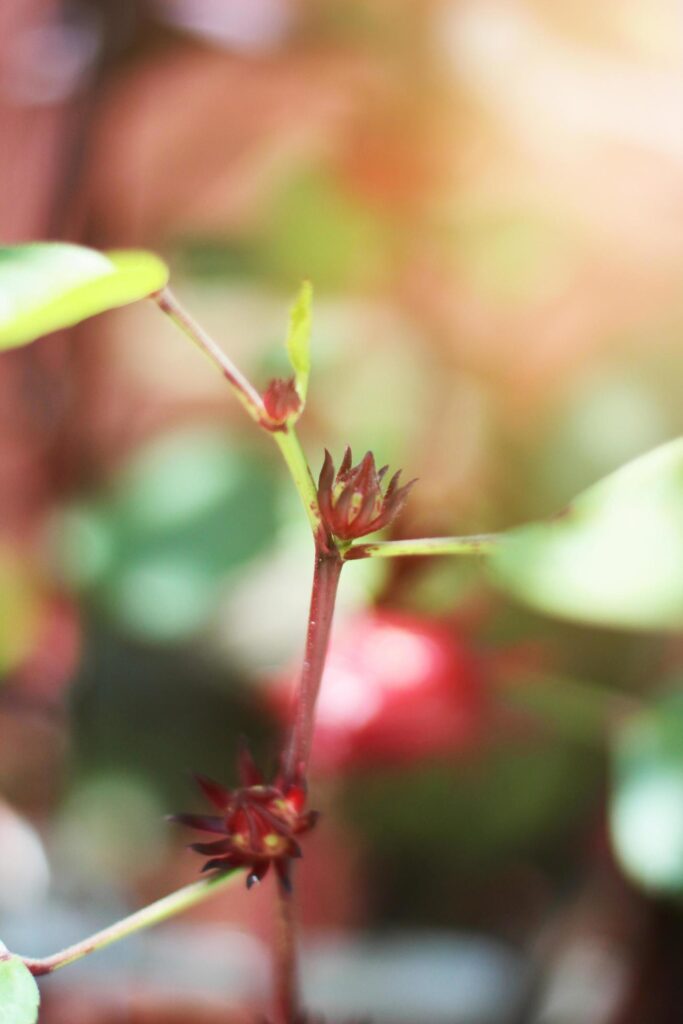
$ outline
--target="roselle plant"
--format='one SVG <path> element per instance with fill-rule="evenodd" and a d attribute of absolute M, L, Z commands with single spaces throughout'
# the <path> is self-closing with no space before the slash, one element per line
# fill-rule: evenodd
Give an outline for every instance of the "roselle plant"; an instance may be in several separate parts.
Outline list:
<path fill-rule="evenodd" d="M 479 557 L 494 587 L 539 611 L 580 622 L 622 628 L 678 631 L 683 625 L 683 439 L 674 440 L 630 463 L 586 491 L 554 518 L 494 535 L 368 541 L 368 536 L 388 526 L 402 510 L 415 480 L 402 485 L 398 471 L 388 479 L 388 466 L 378 467 L 371 451 L 356 464 L 348 447 L 337 469 L 326 450 L 317 486 L 295 428 L 305 409 L 310 372 L 311 286 L 304 283 L 292 310 L 286 344 L 293 375 L 271 381 L 261 392 L 181 305 L 167 284 L 168 272 L 162 261 L 147 252 L 102 253 L 68 244 L 46 243 L 0 249 L 0 349 L 15 348 L 104 311 L 148 297 L 214 364 L 252 421 L 277 445 L 302 502 L 313 537 L 313 580 L 304 657 L 274 780 L 264 779 L 244 745 L 237 753 L 237 787 L 200 776 L 196 779 L 211 813 L 188 812 L 171 816 L 176 823 L 204 834 L 192 847 L 204 859 L 203 878 L 70 947 L 38 960 L 4 950 L 0 955 L 0 1021 L 4 1024 L 30 1024 L 38 1018 L 39 994 L 34 981 L 131 934 L 173 916 L 243 879 L 250 888 L 271 874 L 281 923 L 274 953 L 274 980 L 270 1024 L 302 1024 L 307 1018 L 298 990 L 294 863 L 305 851 L 306 833 L 315 825 L 317 813 L 307 806 L 309 763 L 316 711 L 340 576 L 345 564 L 359 559 L 428 556 Z M 673 857 L 658 867 L 633 839 L 634 827 L 624 828 L 624 805 L 632 796 L 633 754 L 648 759 L 650 781 L 659 772 L 683 779 L 683 750 L 673 749 L 655 708 L 642 722 L 634 721 L 618 737 L 613 839 L 623 865 L 632 876 L 661 891 L 683 890 L 683 838 L 672 835 Z"/>

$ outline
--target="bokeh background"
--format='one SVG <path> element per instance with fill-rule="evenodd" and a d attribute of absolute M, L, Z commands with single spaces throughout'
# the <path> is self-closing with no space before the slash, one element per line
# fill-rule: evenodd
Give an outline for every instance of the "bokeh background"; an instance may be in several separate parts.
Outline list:
<path fill-rule="evenodd" d="M 139 0 L 5 0 L 0 7 L 0 227 L 4 243 L 52 237 L 100 247 L 147 246 L 170 261 L 175 291 L 260 387 L 281 370 L 287 310 L 302 277 L 315 283 L 314 371 L 301 434 L 316 473 L 327 445 L 338 458 L 346 441 L 421 480 L 392 536 L 486 532 L 552 513 L 583 487 L 635 455 L 682 432 L 683 8 L 676 0 Z M 150 304 L 138 304 L 1 358 L 0 378 L 0 935 L 13 950 L 40 956 L 197 876 L 198 864 L 163 814 L 200 806 L 189 777 L 194 769 L 231 781 L 237 736 L 248 733 L 264 766 L 273 765 L 305 628 L 312 549 L 298 501 L 271 445 L 254 431 L 218 376 Z M 681 639 L 553 623 L 493 594 L 476 564 L 447 560 L 349 564 L 322 699 L 312 803 L 325 811 L 299 877 L 309 999 L 335 1021 L 369 1015 L 383 1024 L 680 1024 L 683 932 L 676 902 L 628 881 L 615 860 L 609 833 L 612 739 L 631 712 L 682 681 Z M 45 1024 L 244 1020 L 264 1003 L 272 921 L 268 885 L 248 894 L 239 888 L 171 924 L 73 967 L 43 984 Z"/>

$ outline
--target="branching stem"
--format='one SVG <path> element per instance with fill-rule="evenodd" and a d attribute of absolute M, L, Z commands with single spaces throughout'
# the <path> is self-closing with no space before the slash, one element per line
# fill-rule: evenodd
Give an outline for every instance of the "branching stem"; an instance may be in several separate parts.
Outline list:
<path fill-rule="evenodd" d="M 152 296 L 158 307 L 217 367 L 252 420 L 272 437 L 279 449 L 303 503 L 315 541 L 315 561 L 304 660 L 295 701 L 292 729 L 285 750 L 283 766 L 286 779 L 305 784 L 311 752 L 317 700 L 327 653 L 340 574 L 344 561 L 369 557 L 440 555 L 481 555 L 490 553 L 497 541 L 493 535 L 408 540 L 354 544 L 338 544 L 324 523 L 319 506 L 316 487 L 291 418 L 289 422 L 272 420 L 261 395 L 214 340 L 181 305 L 168 287 Z M 238 872 L 233 871 L 197 882 L 165 897 L 86 939 L 44 959 L 21 958 L 33 975 L 49 974 L 133 933 L 158 923 L 198 903 L 232 882 Z M 278 883 L 278 909 L 277 936 L 274 948 L 275 984 L 274 1004 L 275 1024 L 294 1024 L 300 1019 L 298 990 L 296 933 L 291 893 Z"/>
<path fill-rule="evenodd" d="M 495 537 L 488 535 L 338 545 L 325 525 L 319 507 L 316 487 L 291 418 L 288 422 L 273 420 L 266 409 L 262 396 L 214 340 L 182 306 L 167 286 L 152 297 L 159 308 L 216 366 L 251 419 L 271 436 L 279 449 L 303 503 L 315 541 L 315 562 L 304 659 L 295 702 L 292 728 L 285 750 L 283 767 L 286 778 L 301 783 L 306 781 L 313 737 L 316 705 L 327 653 L 340 574 L 344 561 L 360 558 L 435 555 L 478 555 L 490 553 L 495 543 Z M 231 882 L 237 871 L 193 883 L 97 933 L 49 957 L 41 959 L 22 958 L 33 975 L 48 974 L 140 930 L 160 922 L 196 904 Z M 291 894 L 278 883 L 278 902 L 277 935 L 274 947 L 275 986 L 274 999 L 275 1024 L 294 1024 L 300 1019 L 298 989 L 296 932 Z"/>
<path fill-rule="evenodd" d="M 312 530 L 317 543 L 325 543 L 324 537 L 325 533 L 318 505 L 316 488 L 293 424 L 279 425 L 270 420 L 260 394 L 216 342 L 194 319 L 184 308 L 171 290 L 167 286 L 152 297 L 160 309 L 210 360 L 218 369 L 231 387 L 236 397 L 252 420 L 269 433 L 279 448 L 302 501 Z"/>
<path fill-rule="evenodd" d="M 278 447 L 300 496 L 314 537 L 316 556 L 304 662 L 296 702 L 293 726 L 284 757 L 284 773 L 291 779 L 305 780 L 310 755 L 316 703 L 326 655 L 338 583 L 343 562 L 339 551 L 321 516 L 315 483 L 292 422 L 279 424 L 270 419 L 260 394 L 210 336 L 183 308 L 170 290 L 165 288 L 153 297 L 159 307 L 217 367 L 252 420 L 269 433 Z M 274 951 L 275 983 L 275 1024 L 295 1024 L 299 1017 L 296 957 L 297 953 L 296 934 L 291 895 L 278 885 L 278 933 Z M 87 946 L 86 953 L 97 947 L 90 940 L 73 948 L 75 958 L 85 953 L 80 950 L 81 945 Z M 46 967 L 43 962 L 41 973 L 57 967 Z M 70 961 L 59 959 L 58 967 Z M 71 950 L 57 956 L 68 956 Z"/>

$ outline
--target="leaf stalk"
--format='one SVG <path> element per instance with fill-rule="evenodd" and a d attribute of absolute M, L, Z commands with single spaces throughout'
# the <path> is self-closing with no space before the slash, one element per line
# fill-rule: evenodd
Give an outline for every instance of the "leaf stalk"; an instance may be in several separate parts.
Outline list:
<path fill-rule="evenodd" d="M 242 872 L 235 870 L 198 881 L 176 891 L 137 911 L 89 937 L 45 958 L 19 957 L 34 976 L 50 974 L 88 955 L 106 947 L 132 934 L 157 924 L 202 902 L 218 891 L 228 887 Z M 0 959 L 7 959 L 4 954 Z"/>
<path fill-rule="evenodd" d="M 354 544 L 343 554 L 346 561 L 372 557 L 377 558 L 384 558 L 410 556 L 459 555 L 470 556 L 482 556 L 491 554 L 497 543 L 498 538 L 494 533 L 459 537 L 422 538 Z"/>

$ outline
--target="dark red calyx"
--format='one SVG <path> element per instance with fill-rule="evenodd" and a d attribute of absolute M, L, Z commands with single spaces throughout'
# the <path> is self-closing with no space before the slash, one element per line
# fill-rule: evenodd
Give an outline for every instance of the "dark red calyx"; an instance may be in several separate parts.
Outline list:
<path fill-rule="evenodd" d="M 400 470 L 394 474 L 384 491 L 381 485 L 389 467 L 376 468 L 374 455 L 368 452 L 357 466 L 352 466 L 352 451 L 347 445 L 342 461 L 336 474 L 332 458 L 326 449 L 318 486 L 318 500 L 321 513 L 328 528 L 335 536 L 343 540 L 352 540 L 374 532 L 389 524 L 402 510 L 415 480 L 399 487 Z"/>
<path fill-rule="evenodd" d="M 244 867 L 248 869 L 246 884 L 248 888 L 261 881 L 272 864 L 283 887 L 289 890 L 291 860 L 302 856 L 297 837 L 314 827 L 318 813 L 304 810 L 306 791 L 304 784 L 287 782 L 281 775 L 271 784 L 265 783 L 247 748 L 242 744 L 238 757 L 238 770 L 241 786 L 235 789 L 229 789 L 203 775 L 197 775 L 196 780 L 205 796 L 218 813 L 213 815 L 183 814 L 173 815 L 171 820 L 197 830 L 212 833 L 220 838 L 211 841 L 191 844 L 193 850 L 208 858 L 201 871 L 223 871 Z"/>

